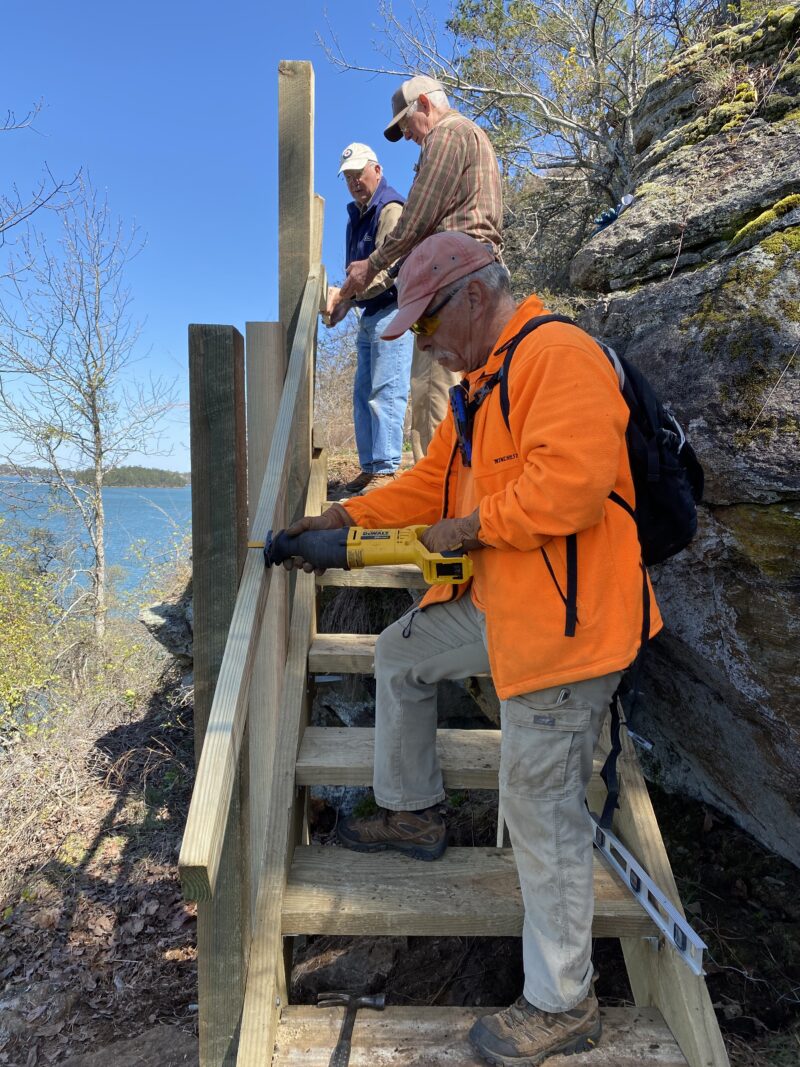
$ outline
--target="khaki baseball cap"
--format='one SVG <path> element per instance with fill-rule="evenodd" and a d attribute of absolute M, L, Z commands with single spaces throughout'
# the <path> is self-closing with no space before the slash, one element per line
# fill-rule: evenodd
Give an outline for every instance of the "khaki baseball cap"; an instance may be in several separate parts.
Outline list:
<path fill-rule="evenodd" d="M 398 301 L 398 311 L 391 323 L 388 332 L 382 335 L 382 339 L 389 340 L 399 337 L 422 315 L 435 293 L 444 287 L 494 262 L 496 258 L 491 248 L 460 232 L 441 232 L 428 237 L 413 250 L 403 263 L 397 279 Z"/>
<path fill-rule="evenodd" d="M 340 158 L 340 165 L 338 173 L 351 170 L 360 171 L 370 162 L 377 164 L 378 160 L 377 155 L 371 147 L 362 143 L 350 143 L 342 152 Z"/>
<path fill-rule="evenodd" d="M 405 116 L 409 106 L 417 100 L 421 94 L 427 94 L 438 90 L 445 91 L 442 83 L 428 76 L 415 76 L 401 84 L 392 97 L 393 119 L 384 131 L 385 137 L 392 142 L 399 141 L 403 135 L 397 123 Z"/>

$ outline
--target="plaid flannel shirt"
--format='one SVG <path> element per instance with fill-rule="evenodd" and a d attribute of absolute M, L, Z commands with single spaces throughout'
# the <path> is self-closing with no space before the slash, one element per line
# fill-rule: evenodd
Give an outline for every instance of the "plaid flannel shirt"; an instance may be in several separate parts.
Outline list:
<path fill-rule="evenodd" d="M 502 208 L 502 187 L 497 159 L 487 136 L 477 125 L 452 109 L 428 133 L 423 141 L 418 171 L 399 221 L 384 243 L 370 255 L 369 261 L 374 271 L 380 271 L 407 254 L 419 243 L 433 233 L 444 231 L 462 232 L 484 243 L 493 245 L 499 253 L 501 244 Z"/>

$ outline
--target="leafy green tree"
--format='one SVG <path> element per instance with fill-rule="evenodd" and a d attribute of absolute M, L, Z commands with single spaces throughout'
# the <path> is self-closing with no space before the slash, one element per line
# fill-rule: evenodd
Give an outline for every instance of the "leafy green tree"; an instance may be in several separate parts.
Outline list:
<path fill-rule="evenodd" d="M 14 728 L 23 728 L 34 719 L 29 715 L 32 699 L 53 680 L 51 655 L 52 627 L 56 613 L 54 609 L 54 582 L 52 577 L 34 566 L 30 557 L 10 544 L 0 542 L 0 735 Z M 0 535 L 4 523 L 0 519 Z"/>
<path fill-rule="evenodd" d="M 348 58 L 334 35 L 327 46 L 329 58 L 341 68 L 367 70 L 407 77 L 411 71 L 429 73 L 443 82 L 456 102 L 488 129 L 507 176 L 522 173 L 583 179 L 613 204 L 630 188 L 634 149 L 631 117 L 644 92 L 675 52 L 695 40 L 723 12 L 717 0 L 458 0 L 442 34 L 421 8 L 409 22 L 396 17 L 389 0 L 382 0 L 383 40 L 380 50 L 386 62 L 374 66 Z"/>

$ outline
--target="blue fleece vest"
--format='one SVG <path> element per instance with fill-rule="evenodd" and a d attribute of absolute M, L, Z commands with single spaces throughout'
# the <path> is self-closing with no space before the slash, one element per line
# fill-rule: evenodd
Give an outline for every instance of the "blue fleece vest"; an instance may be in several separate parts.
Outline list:
<path fill-rule="evenodd" d="M 404 204 L 406 199 L 387 183 L 382 176 L 366 211 L 362 214 L 358 205 L 354 202 L 348 203 L 347 208 L 349 218 L 346 235 L 346 266 L 354 261 L 366 259 L 375 249 L 375 239 L 378 228 L 380 214 L 384 206 L 393 202 Z M 397 302 L 397 288 L 393 286 L 384 292 L 368 300 L 356 302 L 367 314 L 371 314 Z"/>

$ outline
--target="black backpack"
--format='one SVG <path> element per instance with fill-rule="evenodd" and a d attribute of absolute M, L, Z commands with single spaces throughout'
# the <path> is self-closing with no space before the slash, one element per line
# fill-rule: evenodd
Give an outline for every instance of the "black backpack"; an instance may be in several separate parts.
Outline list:
<path fill-rule="evenodd" d="M 696 503 L 702 498 L 704 477 L 703 470 L 679 423 L 667 406 L 663 405 L 644 375 L 602 342 L 595 339 L 617 372 L 623 397 L 630 411 L 626 439 L 635 492 L 635 508 L 613 491 L 610 498 L 635 518 L 644 566 L 661 563 L 687 546 L 697 531 Z M 506 354 L 499 376 L 501 408 L 506 425 L 509 429 L 508 369 L 512 357 L 519 343 L 534 330 L 552 321 L 576 326 L 571 319 L 556 314 L 532 318 L 502 349 Z"/>
<path fill-rule="evenodd" d="M 646 567 L 666 560 L 688 545 L 697 530 L 697 504 L 702 497 L 704 478 L 703 470 L 677 419 L 660 400 L 644 375 L 636 368 L 599 340 L 595 340 L 616 370 L 622 394 L 630 412 L 626 440 L 635 493 L 634 507 L 613 491 L 609 497 L 635 519 L 642 557 L 642 627 L 639 653 L 630 672 L 632 680 L 625 683 L 632 694 L 626 717 L 629 736 L 645 748 L 652 749 L 652 744 L 632 729 L 632 716 L 637 697 L 642 658 L 648 643 L 650 630 L 650 598 Z M 600 819 L 601 826 L 610 828 L 614 809 L 618 806 L 617 756 L 621 750 L 619 700 L 620 689 L 611 700 L 611 747 L 601 773 L 608 793 Z M 500 389 L 501 410 L 509 431 L 508 365 L 519 343 L 534 330 L 549 322 L 577 325 L 567 317 L 555 315 L 533 317 L 504 347 L 505 361 L 495 377 Z M 566 636 L 574 636 L 577 619 L 577 537 L 573 534 L 566 537 Z"/>

